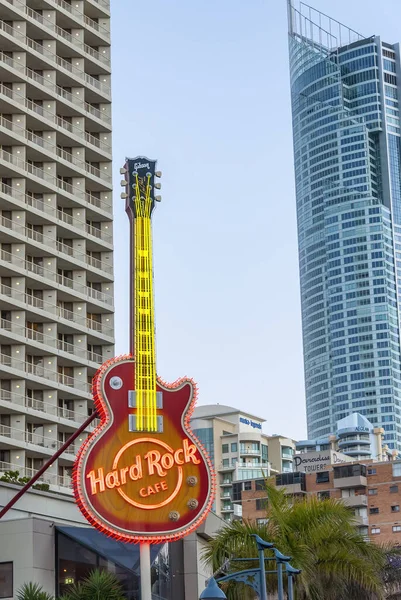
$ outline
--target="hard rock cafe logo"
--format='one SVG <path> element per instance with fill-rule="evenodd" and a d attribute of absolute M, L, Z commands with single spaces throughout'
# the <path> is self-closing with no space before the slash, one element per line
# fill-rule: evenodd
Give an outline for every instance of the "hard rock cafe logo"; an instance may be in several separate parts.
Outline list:
<path fill-rule="evenodd" d="M 190 463 L 197 465 L 202 461 L 196 456 L 197 450 L 196 446 L 187 439 L 182 440 L 182 447 L 174 450 L 166 443 L 157 439 L 144 437 L 130 441 L 119 450 L 113 461 L 112 470 L 106 473 L 103 467 L 90 471 L 86 476 L 89 481 L 92 495 L 103 494 L 108 489 L 114 489 L 130 504 L 138 508 L 150 510 L 164 506 L 171 502 L 177 495 L 183 483 L 183 465 Z M 167 498 L 156 504 L 146 504 L 130 497 L 123 488 L 128 482 L 144 482 L 143 486 L 139 488 L 139 496 L 144 499 L 159 493 L 168 491 L 169 487 L 166 479 L 149 486 L 149 477 L 156 475 L 162 478 L 173 468 L 177 468 L 177 483 Z M 129 448 L 144 443 L 151 443 L 159 446 L 161 450 L 152 449 L 143 455 L 139 453 L 134 456 L 134 460 L 129 466 L 119 467 L 120 459 Z"/>

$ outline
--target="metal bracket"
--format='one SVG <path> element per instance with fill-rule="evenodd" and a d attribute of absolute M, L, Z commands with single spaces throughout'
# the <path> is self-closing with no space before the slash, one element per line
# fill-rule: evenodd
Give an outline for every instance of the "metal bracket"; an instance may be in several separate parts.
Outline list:
<path fill-rule="evenodd" d="M 260 588 L 260 569 L 249 569 L 227 575 L 215 580 L 219 583 L 226 581 L 235 581 L 242 582 L 249 586 L 253 588 L 260 598 L 261 591 Z"/>

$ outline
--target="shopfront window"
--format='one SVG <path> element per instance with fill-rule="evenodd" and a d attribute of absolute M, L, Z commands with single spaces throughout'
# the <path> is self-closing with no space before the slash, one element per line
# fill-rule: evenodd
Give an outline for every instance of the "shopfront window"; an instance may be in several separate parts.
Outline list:
<path fill-rule="evenodd" d="M 124 595 L 127 600 L 140 600 L 139 553 L 139 546 L 115 541 L 92 529 L 67 527 L 63 529 L 74 532 L 70 536 L 63 533 L 60 527 L 56 534 L 57 579 L 56 584 L 58 596 L 68 593 L 72 585 L 78 583 L 84 579 L 95 569 L 106 570 L 115 575 L 120 582 L 124 591 Z M 160 546 L 152 545 L 152 593 L 157 600 L 168 600 L 171 596 L 169 569 L 169 557 L 168 544 Z"/>

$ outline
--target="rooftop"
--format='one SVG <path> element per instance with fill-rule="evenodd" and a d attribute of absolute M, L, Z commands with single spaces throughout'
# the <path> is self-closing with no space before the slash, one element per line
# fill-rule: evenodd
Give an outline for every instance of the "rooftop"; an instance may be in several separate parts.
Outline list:
<path fill-rule="evenodd" d="M 212 404 L 210 405 L 201 405 L 196 407 L 192 415 L 192 419 L 222 417 L 235 414 L 242 415 L 254 420 L 262 423 L 267 421 L 266 419 L 246 412 L 230 406 L 219 404 Z"/>

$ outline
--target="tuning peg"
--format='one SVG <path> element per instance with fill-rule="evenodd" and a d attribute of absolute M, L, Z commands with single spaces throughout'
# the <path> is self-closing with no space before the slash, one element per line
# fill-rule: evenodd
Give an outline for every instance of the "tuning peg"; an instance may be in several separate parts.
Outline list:
<path fill-rule="evenodd" d="M 128 194 L 126 192 L 122 192 L 120 195 L 121 200 L 122 199 L 126 199 L 128 198 Z"/>
<path fill-rule="evenodd" d="M 161 178 L 162 176 L 162 172 L 160 171 L 156 171 L 155 174 L 156 177 Z"/>
<path fill-rule="evenodd" d="M 160 195 L 158 195 L 154 197 L 155 201 L 160 202 L 161 202 L 161 198 L 162 199 Z"/>
<path fill-rule="evenodd" d="M 127 169 L 125 167 L 121 167 L 123 168 L 120 168 L 120 173 L 121 175 L 125 175 L 127 173 Z"/>
<path fill-rule="evenodd" d="M 126 180 L 122 180 L 121 179 L 120 184 L 122 187 L 126 187 L 127 186 L 127 182 Z"/>
<path fill-rule="evenodd" d="M 161 183 L 155 183 L 154 185 L 155 189 L 161 189 Z"/>

